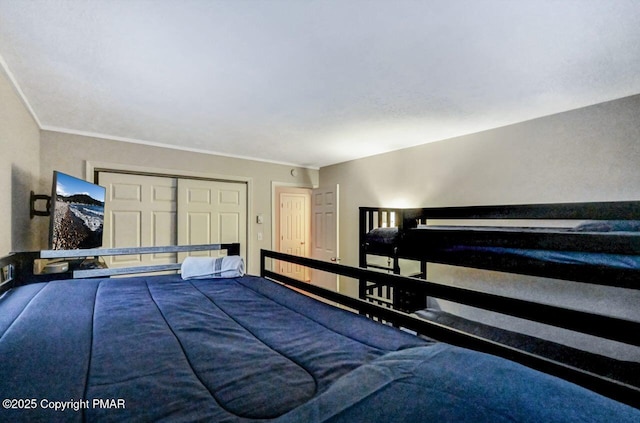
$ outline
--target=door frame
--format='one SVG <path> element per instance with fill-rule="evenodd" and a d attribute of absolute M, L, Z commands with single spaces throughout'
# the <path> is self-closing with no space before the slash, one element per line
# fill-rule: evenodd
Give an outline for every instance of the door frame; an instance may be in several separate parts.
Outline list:
<path fill-rule="evenodd" d="M 247 257 L 245 257 L 246 265 L 248 267 L 253 236 L 253 226 L 251 223 L 251 216 L 253 216 L 253 178 L 233 175 L 226 175 L 204 172 L 140 166 L 116 163 L 95 161 L 85 161 L 85 179 L 95 183 L 99 172 L 126 173 L 150 176 L 210 180 L 243 183 L 247 184 L 247 222 L 246 235 L 247 233 L 246 245 Z"/>

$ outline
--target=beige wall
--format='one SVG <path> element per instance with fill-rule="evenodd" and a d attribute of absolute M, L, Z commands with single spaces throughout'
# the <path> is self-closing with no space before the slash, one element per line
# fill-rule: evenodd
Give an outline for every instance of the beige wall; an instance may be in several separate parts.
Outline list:
<path fill-rule="evenodd" d="M 0 198 L 3 199 L 0 212 L 0 255 L 5 255 L 12 251 L 34 250 L 38 248 L 38 219 L 44 219 L 36 217 L 33 221 L 29 217 L 29 191 L 38 189 L 39 169 L 39 129 L 37 124 L 14 90 L 13 86 L 0 67 Z M 39 208 L 43 208 L 43 204 L 38 204 Z"/>
<path fill-rule="evenodd" d="M 320 174 L 321 185 L 340 184 L 341 248 L 343 262 L 354 265 L 358 264 L 357 211 L 359 206 L 433 207 L 440 206 L 583 201 L 640 200 L 640 95 L 445 141 L 433 143 L 322 168 Z"/>
<path fill-rule="evenodd" d="M 250 207 L 249 213 L 250 236 L 248 254 L 249 273 L 259 274 L 259 252 L 261 248 L 271 249 L 272 183 L 283 183 L 301 186 L 312 186 L 318 184 L 318 171 L 314 170 L 298 168 L 295 178 L 291 173 L 291 166 L 182 151 L 171 149 L 47 131 L 43 131 L 41 139 L 41 164 L 40 168 L 43 190 L 50 186 L 53 169 L 79 177 L 85 178 L 86 162 L 112 163 L 119 166 L 144 167 L 159 169 L 178 175 L 201 173 L 251 179 L 252 190 L 249 197 Z M 263 214 L 265 224 L 256 224 L 256 214 Z M 263 241 L 257 241 L 257 232 L 263 232 Z"/>
<path fill-rule="evenodd" d="M 358 206 L 383 206 L 416 207 L 521 203 L 589 201 L 640 200 L 640 95 L 471 135 L 326 167 L 320 170 L 321 185 L 340 184 L 340 247 L 342 263 L 358 265 Z M 497 278 L 493 275 L 462 274 L 463 270 L 429 268 L 431 279 L 445 283 L 457 284 L 490 291 L 507 293 L 546 302 L 569 302 L 581 307 L 619 315 L 640 321 L 640 292 L 595 287 L 584 284 L 538 282 L 530 279 L 516 282 L 509 278 Z M 456 310 L 471 317 L 496 324 L 497 318 L 482 316 L 468 310 Z M 640 352 L 635 348 L 635 358 L 640 360 Z M 352 286 L 348 293 L 355 293 Z"/>

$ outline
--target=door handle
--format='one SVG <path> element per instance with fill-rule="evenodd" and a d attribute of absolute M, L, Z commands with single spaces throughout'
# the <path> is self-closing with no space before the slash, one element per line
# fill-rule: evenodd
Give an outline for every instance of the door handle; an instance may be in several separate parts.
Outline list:
<path fill-rule="evenodd" d="M 331 257 L 330 261 L 335 262 L 339 262 L 340 260 L 340 258 L 335 257 Z"/>

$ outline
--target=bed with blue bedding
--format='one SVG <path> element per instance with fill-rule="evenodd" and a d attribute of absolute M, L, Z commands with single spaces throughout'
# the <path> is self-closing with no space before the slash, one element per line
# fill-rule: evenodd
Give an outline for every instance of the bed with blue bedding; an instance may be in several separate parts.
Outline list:
<path fill-rule="evenodd" d="M 365 421 L 369 422 L 412 421 L 603 421 L 631 422 L 640 420 L 640 411 L 572 384 L 497 357 L 420 338 L 317 301 L 262 278 L 250 276 L 228 279 L 206 279 L 186 281 L 178 276 L 147 276 L 116 279 L 66 280 L 32 284 L 10 290 L 0 299 L 0 382 L 4 398 L 16 400 L 15 405 L 3 403 L 0 418 L 4 421 L 212 421 L 219 422 L 280 421 L 284 422 Z M 34 399 L 33 407 L 27 410 L 24 402 Z"/>
<path fill-rule="evenodd" d="M 179 275 L 112 279 L 71 280 L 32 284 L 9 291 L 1 300 L 2 322 L 0 344 L 2 393 L 12 398 L 33 398 L 52 402 L 89 399 L 123 399 L 125 409 L 90 408 L 74 412 L 58 413 L 41 406 L 33 410 L 2 410 L 9 419 L 66 416 L 72 421 L 97 420 L 125 421 L 135 417 L 141 422 L 179 417 L 183 420 L 234 421 L 273 419 L 291 413 L 320 395 L 346 374 L 391 352 L 426 345 L 419 339 L 324 305 L 261 278 L 247 276 L 231 279 L 183 280 Z"/>
<path fill-rule="evenodd" d="M 640 422 L 639 410 L 563 380 L 495 356 L 421 338 L 311 298 L 264 278 L 252 276 L 184 280 L 178 275 L 117 278 L 72 279 L 28 284 L 8 289 L 0 298 L 0 389 L 4 400 L 0 415 L 2 421 L 79 421 L 346 422 L 472 421 L 477 422 L 549 421 Z"/>

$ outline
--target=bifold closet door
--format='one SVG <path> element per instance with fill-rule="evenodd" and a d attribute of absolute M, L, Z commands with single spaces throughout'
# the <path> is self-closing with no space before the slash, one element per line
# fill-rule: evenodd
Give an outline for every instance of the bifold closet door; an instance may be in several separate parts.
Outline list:
<path fill-rule="evenodd" d="M 108 248 L 151 246 L 176 245 L 177 235 L 176 229 L 177 191 L 177 182 L 176 178 L 146 176 L 118 173 L 100 172 L 98 183 L 106 188 L 106 196 L 103 247 Z M 175 263 L 177 258 L 175 253 L 168 254 L 115 256 L 104 258 L 110 268 L 129 266 Z"/>
<path fill-rule="evenodd" d="M 177 224 L 178 244 L 184 245 L 239 242 L 241 246 L 240 254 L 246 259 L 247 231 L 247 183 L 242 183 L 189 179 L 179 179 L 177 188 L 178 198 Z M 191 255 L 207 255 L 209 252 L 199 252 Z M 217 251 L 212 254 L 217 255 Z"/>

